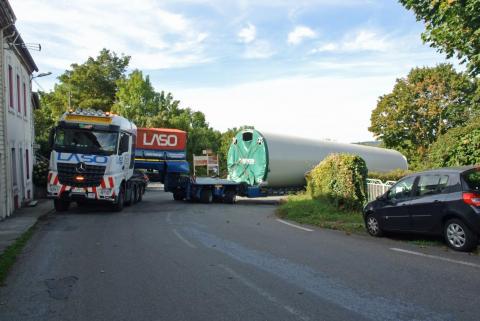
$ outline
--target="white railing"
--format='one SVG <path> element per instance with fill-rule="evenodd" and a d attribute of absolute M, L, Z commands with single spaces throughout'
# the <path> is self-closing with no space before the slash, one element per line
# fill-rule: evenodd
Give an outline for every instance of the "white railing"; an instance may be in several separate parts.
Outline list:
<path fill-rule="evenodd" d="M 386 181 L 385 183 L 378 179 L 367 179 L 367 190 L 368 200 L 369 202 L 376 199 L 379 196 L 384 194 L 390 187 L 396 183 L 395 181 Z"/>

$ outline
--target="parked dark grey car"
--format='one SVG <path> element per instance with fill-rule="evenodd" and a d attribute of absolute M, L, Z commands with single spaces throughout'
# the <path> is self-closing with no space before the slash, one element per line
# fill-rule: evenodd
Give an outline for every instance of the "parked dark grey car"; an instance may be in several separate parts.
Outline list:
<path fill-rule="evenodd" d="M 373 236 L 381 236 L 385 231 L 396 232 L 406 232 L 436 235 L 443 235 L 449 247 L 459 251 L 470 251 L 477 247 L 480 233 L 480 167 L 470 166 L 469 167 L 445 168 L 422 172 L 410 175 L 400 180 L 383 195 L 366 205 L 363 212 L 366 228 L 369 234 Z"/>

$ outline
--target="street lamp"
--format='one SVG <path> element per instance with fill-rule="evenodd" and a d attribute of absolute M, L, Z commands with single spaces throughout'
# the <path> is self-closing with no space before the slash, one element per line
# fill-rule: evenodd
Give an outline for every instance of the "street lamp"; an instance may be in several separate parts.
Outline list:
<path fill-rule="evenodd" d="M 43 72 L 45 73 L 41 73 L 35 76 L 32 75 L 32 79 L 43 77 L 48 76 L 52 74 L 52 72 Z"/>

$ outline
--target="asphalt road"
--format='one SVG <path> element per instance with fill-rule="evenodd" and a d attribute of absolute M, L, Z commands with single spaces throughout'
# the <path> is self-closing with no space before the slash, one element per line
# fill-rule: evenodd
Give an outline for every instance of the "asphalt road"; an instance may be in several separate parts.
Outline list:
<path fill-rule="evenodd" d="M 196 320 L 237 320 L 241 321 L 290 320 L 480 320 L 480 256 L 447 251 L 440 247 L 422 249 L 417 246 L 403 242 L 307 227 L 303 229 L 280 222 L 274 214 L 275 205 L 268 201 L 244 200 L 235 205 L 217 204 L 210 205 L 174 202 L 171 195 L 158 190 L 147 192 L 144 201 L 119 213 L 89 209 L 73 209 L 66 214 L 57 214 L 41 224 L 16 264 L 4 287 L 0 287 L 0 320 L 113 320 L 165 321 Z"/>

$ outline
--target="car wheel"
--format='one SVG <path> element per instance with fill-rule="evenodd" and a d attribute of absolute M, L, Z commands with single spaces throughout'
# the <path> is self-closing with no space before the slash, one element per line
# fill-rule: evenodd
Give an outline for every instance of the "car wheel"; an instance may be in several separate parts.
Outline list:
<path fill-rule="evenodd" d="M 380 227 L 379 223 L 377 219 L 373 213 L 371 213 L 366 216 L 365 223 L 366 229 L 368 233 L 372 236 L 377 237 L 383 236 L 383 232 Z"/>
<path fill-rule="evenodd" d="M 457 251 L 472 251 L 477 246 L 478 242 L 478 236 L 469 229 L 464 222 L 458 219 L 452 219 L 447 221 L 444 227 L 444 236 L 448 246 L 453 249 Z"/>

